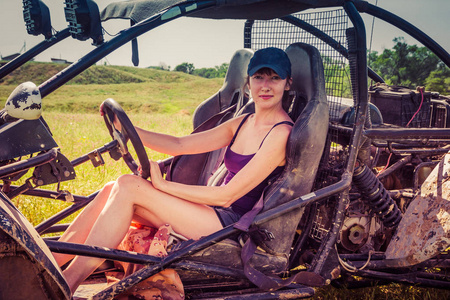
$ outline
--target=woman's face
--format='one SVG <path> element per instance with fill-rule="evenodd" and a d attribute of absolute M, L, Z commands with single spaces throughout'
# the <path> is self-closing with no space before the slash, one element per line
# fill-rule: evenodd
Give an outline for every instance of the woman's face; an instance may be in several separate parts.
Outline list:
<path fill-rule="evenodd" d="M 249 79 L 249 88 L 252 96 L 255 103 L 265 106 L 281 105 L 282 98 L 285 91 L 289 90 L 290 84 L 287 79 L 281 79 L 279 75 L 270 69 L 263 69 L 258 71 L 253 75 Z"/>

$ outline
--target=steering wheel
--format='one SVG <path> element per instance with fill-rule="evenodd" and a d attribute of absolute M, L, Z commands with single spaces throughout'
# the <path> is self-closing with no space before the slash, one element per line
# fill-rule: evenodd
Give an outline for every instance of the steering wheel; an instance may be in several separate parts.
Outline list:
<path fill-rule="evenodd" d="M 120 105 L 114 100 L 108 97 L 101 105 L 103 108 L 103 115 L 106 126 L 107 127 L 112 138 L 118 142 L 119 150 L 125 162 L 133 173 L 140 176 L 146 180 L 150 175 L 150 165 L 146 151 L 140 138 L 130 120 Z M 128 150 L 127 141 L 131 141 L 131 143 L 136 152 L 141 168 L 141 172 L 138 171 L 139 166 L 134 159 Z M 114 121 L 116 118 L 121 125 L 121 130 L 116 129 L 114 125 Z"/>

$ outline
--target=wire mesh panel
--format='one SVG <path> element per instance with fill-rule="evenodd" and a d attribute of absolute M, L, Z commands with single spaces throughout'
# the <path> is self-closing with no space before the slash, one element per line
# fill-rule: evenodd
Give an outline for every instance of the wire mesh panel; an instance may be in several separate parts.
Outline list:
<path fill-rule="evenodd" d="M 347 43 L 346 30 L 349 26 L 349 18 L 343 9 L 323 11 L 309 13 L 299 13 L 279 19 L 267 20 L 258 20 L 247 22 L 245 34 L 245 46 L 254 50 L 270 47 L 285 49 L 293 43 L 302 42 L 313 46 L 319 50 L 323 61 L 327 93 L 330 111 L 330 121 L 335 123 L 340 121 L 343 115 L 353 104 L 348 61 L 344 55 L 346 51 L 345 47 Z M 340 174 L 346 164 L 347 158 L 347 151 L 346 146 L 335 142 L 340 140 L 338 131 L 330 127 L 328 141 L 318 174 L 315 189 L 334 183 L 340 179 Z"/>
<path fill-rule="evenodd" d="M 251 31 L 247 37 L 248 42 L 247 46 L 255 50 L 261 49 L 267 47 L 277 47 L 285 50 L 291 43 L 302 42 L 311 45 L 317 48 L 321 54 L 323 59 L 326 83 L 326 90 L 329 97 L 330 105 L 330 112 L 332 119 L 337 119 L 341 112 L 341 98 L 351 98 L 351 89 L 348 72 L 348 61 L 337 49 L 343 49 L 342 47 L 346 45 L 346 38 L 345 31 L 348 27 L 348 17 L 343 9 L 336 10 L 310 13 L 301 13 L 291 15 L 289 19 L 257 20 L 252 23 Z M 316 37 L 321 35 L 322 39 Z"/>

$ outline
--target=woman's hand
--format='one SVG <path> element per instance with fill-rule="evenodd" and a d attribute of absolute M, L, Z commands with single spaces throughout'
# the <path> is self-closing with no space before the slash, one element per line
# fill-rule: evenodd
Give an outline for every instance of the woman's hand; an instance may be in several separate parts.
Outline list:
<path fill-rule="evenodd" d="M 165 181 L 163 177 L 158 163 L 154 161 L 150 160 L 150 175 L 151 181 L 154 187 L 159 190 L 162 190 L 164 181 Z"/>

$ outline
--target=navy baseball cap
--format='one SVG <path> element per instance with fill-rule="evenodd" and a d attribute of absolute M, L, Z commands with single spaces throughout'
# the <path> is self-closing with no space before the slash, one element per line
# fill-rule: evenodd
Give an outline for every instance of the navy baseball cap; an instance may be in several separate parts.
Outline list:
<path fill-rule="evenodd" d="M 259 70 L 263 68 L 269 68 L 276 72 L 282 79 L 286 79 L 289 76 L 291 76 L 291 63 L 286 53 L 282 50 L 278 48 L 272 47 L 261 49 L 255 52 L 249 63 L 247 72 L 249 76 L 253 75 Z"/>

